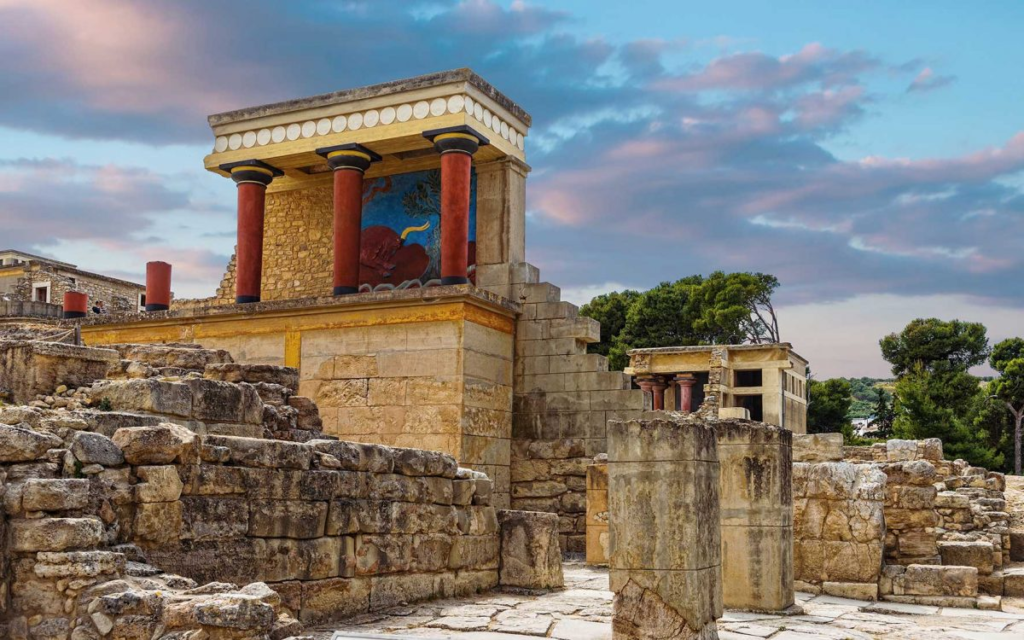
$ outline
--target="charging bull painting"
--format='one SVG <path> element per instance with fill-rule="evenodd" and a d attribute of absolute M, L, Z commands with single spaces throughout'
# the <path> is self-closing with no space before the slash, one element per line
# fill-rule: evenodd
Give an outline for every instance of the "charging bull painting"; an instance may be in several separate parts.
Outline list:
<path fill-rule="evenodd" d="M 397 175 L 364 181 L 363 198 L 363 223 L 360 256 L 360 291 L 371 291 L 440 285 L 440 171 L 432 170 Z M 475 282 L 476 188 L 475 172 L 471 178 L 468 259 L 470 280 Z"/>

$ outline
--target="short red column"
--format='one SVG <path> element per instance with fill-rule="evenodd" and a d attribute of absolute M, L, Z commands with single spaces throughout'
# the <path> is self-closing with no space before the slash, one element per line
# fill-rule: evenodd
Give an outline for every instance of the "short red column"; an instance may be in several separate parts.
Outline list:
<path fill-rule="evenodd" d="M 653 410 L 658 411 L 664 410 L 664 394 L 669 385 L 660 377 L 654 379 L 652 383 L 652 398 Z"/>
<path fill-rule="evenodd" d="M 371 163 L 381 159 L 379 155 L 360 145 L 353 143 L 318 149 L 317 153 L 327 158 L 328 164 L 334 172 L 333 209 L 333 295 L 353 294 L 358 292 L 359 280 L 362 216 L 363 179 L 364 173 Z"/>
<path fill-rule="evenodd" d="M 261 291 L 265 198 L 266 188 L 274 178 L 284 174 L 281 171 L 259 160 L 248 160 L 239 162 L 220 165 L 221 170 L 228 171 L 238 187 L 237 239 L 236 260 L 236 303 L 260 302 Z"/>
<path fill-rule="evenodd" d="M 424 136 L 433 141 L 435 148 L 441 155 L 441 281 L 442 285 L 468 284 L 468 246 L 472 156 L 481 145 L 488 144 L 488 140 L 467 125 L 424 132 Z"/>
<path fill-rule="evenodd" d="M 146 264 L 146 301 L 145 308 L 146 312 L 165 311 L 169 309 L 171 294 L 171 276 L 172 268 L 171 264 L 160 261 L 151 261 Z"/>
<path fill-rule="evenodd" d="M 82 318 L 87 315 L 88 305 L 88 297 L 86 293 L 74 291 L 67 291 L 63 297 L 63 318 L 68 319 Z"/>
<path fill-rule="evenodd" d="M 692 388 L 697 382 L 694 376 L 687 374 L 681 374 L 674 378 L 679 396 L 679 410 L 683 413 L 689 413 L 693 411 L 692 404 Z"/>

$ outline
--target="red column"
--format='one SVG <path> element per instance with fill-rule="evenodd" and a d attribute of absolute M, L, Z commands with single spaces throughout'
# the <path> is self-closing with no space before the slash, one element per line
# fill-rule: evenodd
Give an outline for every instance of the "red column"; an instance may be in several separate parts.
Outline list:
<path fill-rule="evenodd" d="M 318 149 L 317 153 L 328 159 L 328 164 L 334 172 L 333 209 L 333 295 L 353 294 L 358 292 L 359 280 L 362 217 L 363 174 L 373 161 L 380 160 L 380 156 L 359 144 L 348 144 Z"/>
<path fill-rule="evenodd" d="M 146 301 L 145 308 L 146 312 L 165 311 L 169 309 L 171 290 L 171 277 L 172 267 L 169 263 L 158 261 L 147 262 L 146 277 Z"/>
<path fill-rule="evenodd" d="M 696 379 L 691 375 L 681 375 L 675 376 L 674 381 L 677 385 L 679 397 L 680 412 L 685 413 L 689 413 L 693 411 L 692 404 L 692 388 L 696 383 Z"/>
<path fill-rule="evenodd" d="M 238 187 L 236 270 L 236 303 L 260 302 L 261 288 L 265 200 L 266 188 L 274 178 L 284 174 L 279 170 L 258 160 L 250 160 L 221 165 L 220 169 L 228 171 Z"/>
<path fill-rule="evenodd" d="M 648 405 L 647 398 L 651 399 L 650 405 L 653 410 L 653 388 L 654 382 L 653 378 L 638 378 L 637 383 L 644 394 L 644 401 L 645 409 Z"/>
<path fill-rule="evenodd" d="M 442 285 L 468 284 L 468 243 L 472 156 L 482 144 L 488 144 L 488 140 L 466 125 L 424 132 L 424 136 L 433 141 L 435 148 L 441 155 L 441 281 Z"/>
<path fill-rule="evenodd" d="M 87 315 L 88 305 L 88 297 L 86 293 L 74 291 L 67 291 L 63 297 L 63 317 L 66 319 L 83 318 Z"/>
<path fill-rule="evenodd" d="M 668 385 L 662 378 L 655 378 L 652 383 L 652 398 L 653 410 L 658 411 L 664 410 L 664 393 L 668 386 Z"/>

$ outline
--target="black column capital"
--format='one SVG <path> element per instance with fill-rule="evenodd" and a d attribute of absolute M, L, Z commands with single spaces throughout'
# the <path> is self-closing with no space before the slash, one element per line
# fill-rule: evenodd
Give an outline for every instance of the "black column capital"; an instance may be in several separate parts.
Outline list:
<path fill-rule="evenodd" d="M 316 148 L 316 153 L 326 158 L 329 166 L 332 170 L 347 169 L 358 170 L 362 172 L 369 168 L 372 162 L 381 161 L 381 156 L 364 146 L 356 143 L 349 143 L 328 147 Z"/>
<path fill-rule="evenodd" d="M 265 187 L 269 185 L 275 177 L 283 176 L 284 172 L 260 160 L 252 159 L 218 165 L 220 170 L 230 173 L 231 178 L 238 184 L 251 183 L 259 184 Z"/>
<path fill-rule="evenodd" d="M 452 127 L 431 130 L 423 132 L 423 136 L 434 143 L 435 149 L 440 153 L 458 152 L 472 155 L 478 150 L 479 146 L 489 145 L 489 140 L 474 129 L 466 125 L 460 125 Z"/>

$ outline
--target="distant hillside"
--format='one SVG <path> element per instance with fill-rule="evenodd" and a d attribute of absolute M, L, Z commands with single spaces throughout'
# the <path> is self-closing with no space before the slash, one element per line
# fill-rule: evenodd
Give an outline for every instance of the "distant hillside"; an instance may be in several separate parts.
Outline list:
<path fill-rule="evenodd" d="M 895 383 L 893 379 L 882 379 L 864 377 L 860 378 L 847 378 L 851 385 L 854 400 L 852 404 L 848 415 L 849 419 L 872 417 L 873 409 L 877 401 L 877 388 L 881 388 L 886 396 L 887 401 L 891 402 L 893 388 Z"/>

